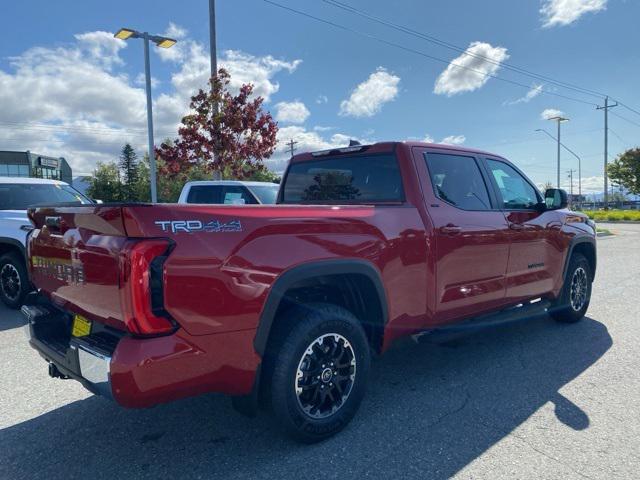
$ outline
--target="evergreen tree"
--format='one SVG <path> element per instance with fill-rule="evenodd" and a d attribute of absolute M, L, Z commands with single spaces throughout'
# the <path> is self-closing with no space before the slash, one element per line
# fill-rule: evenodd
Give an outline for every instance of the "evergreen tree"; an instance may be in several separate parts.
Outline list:
<path fill-rule="evenodd" d="M 138 173 L 138 162 L 136 153 L 132 146 L 128 143 L 123 146 L 120 158 L 119 167 L 123 174 L 123 200 L 128 201 L 138 201 L 137 195 Z"/>

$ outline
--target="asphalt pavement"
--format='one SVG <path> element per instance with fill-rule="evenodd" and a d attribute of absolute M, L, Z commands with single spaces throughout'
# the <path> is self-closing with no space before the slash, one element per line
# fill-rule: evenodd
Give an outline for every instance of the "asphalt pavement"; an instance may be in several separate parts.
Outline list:
<path fill-rule="evenodd" d="M 369 391 L 355 419 L 346 430 L 326 442 L 310 446 L 299 445 L 284 437 L 267 414 L 251 420 L 236 413 L 225 396 L 207 395 L 145 410 L 127 410 L 85 391 L 77 382 L 49 379 L 45 362 L 26 344 L 20 314 L 0 306 L 0 479 L 38 478 L 225 478 L 416 478 L 629 479 L 640 477 L 640 226 L 621 224 L 606 226 L 617 235 L 599 239 L 597 277 L 588 317 L 576 325 L 557 324 L 547 316 L 462 337 L 440 344 L 417 344 L 407 339 L 374 363 Z"/>

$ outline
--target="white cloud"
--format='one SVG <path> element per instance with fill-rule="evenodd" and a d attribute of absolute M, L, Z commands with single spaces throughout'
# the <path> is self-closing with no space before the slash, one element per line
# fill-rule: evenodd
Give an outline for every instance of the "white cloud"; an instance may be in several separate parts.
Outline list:
<path fill-rule="evenodd" d="M 547 28 L 555 26 L 563 26 L 568 25 L 576 21 L 582 16 L 587 13 L 600 11 L 606 9 L 607 0 L 543 0 L 540 12 L 542 16 L 543 27 Z"/>
<path fill-rule="evenodd" d="M 444 144 L 453 145 L 458 145 L 462 144 L 466 141 L 466 137 L 463 135 L 451 135 L 442 139 L 440 143 Z"/>
<path fill-rule="evenodd" d="M 12 125 L 0 127 L 0 146 L 10 150 L 28 150 L 54 156 L 65 156 L 76 174 L 91 172 L 97 161 L 115 160 L 123 143 L 130 142 L 142 155 L 146 150 L 146 102 L 144 88 L 137 77 L 131 78 L 120 69 L 123 64 L 120 53 L 127 43 L 114 38 L 110 32 L 85 32 L 75 36 L 75 41 L 63 47 L 33 47 L 9 59 L 9 68 L 0 69 L 0 109 L 3 123 Z M 166 90 L 154 97 L 154 130 L 158 143 L 164 138 L 176 136 L 179 122 L 188 111 L 190 96 L 199 88 L 206 86 L 210 67 L 208 53 L 203 46 L 188 39 L 185 32 L 175 25 L 166 30 L 175 37 L 181 37 L 186 54 L 175 59 L 169 81 L 162 83 Z M 256 94 L 268 97 L 280 89 L 274 77 L 283 72 L 292 72 L 300 65 L 300 60 L 286 61 L 269 56 L 259 57 L 241 51 L 228 51 L 221 55 L 220 62 L 232 73 L 232 87 L 237 87 L 243 82 L 254 82 Z M 164 49 L 153 49 L 158 54 Z"/>
<path fill-rule="evenodd" d="M 328 101 L 328 97 L 325 95 L 318 95 L 318 97 L 316 99 L 316 103 L 319 104 L 326 104 Z"/>
<path fill-rule="evenodd" d="M 450 135 L 437 142 L 435 140 L 430 134 L 426 134 L 422 141 L 426 143 L 436 143 L 452 145 L 458 145 L 462 144 L 466 141 L 466 137 L 463 135 Z"/>
<path fill-rule="evenodd" d="M 533 83 L 530 89 L 524 96 L 512 101 L 505 102 L 505 105 L 514 105 L 522 103 L 527 103 L 542 93 L 543 91 L 544 84 Z"/>
<path fill-rule="evenodd" d="M 310 112 L 302 101 L 295 101 L 293 102 L 280 102 L 275 105 L 277 111 L 275 119 L 281 122 L 300 124 L 298 123 L 304 123 L 309 116 Z"/>
<path fill-rule="evenodd" d="M 557 109 L 549 108 L 544 110 L 541 114 L 541 119 L 545 120 L 549 120 L 550 118 L 563 116 L 564 114 L 565 113 Z"/>
<path fill-rule="evenodd" d="M 123 40 L 115 38 L 112 33 L 103 31 L 96 31 L 73 35 L 78 42 L 79 49 L 89 56 L 91 60 L 102 65 L 109 70 L 113 65 L 121 65 L 124 63 L 118 55 L 120 50 L 126 47 L 127 43 Z"/>
<path fill-rule="evenodd" d="M 460 93 L 473 91 L 482 87 L 490 79 L 489 75 L 493 75 L 500 69 L 500 64 L 508 59 L 507 49 L 503 47 L 494 47 L 487 43 L 475 41 L 471 43 L 464 53 L 452 61 L 436 80 L 433 93 L 451 96 Z"/>
<path fill-rule="evenodd" d="M 333 130 L 337 127 L 329 126 L 324 126 L 316 125 L 318 126 L 314 126 L 313 129 L 315 131 L 321 132 Z"/>
<path fill-rule="evenodd" d="M 380 67 L 369 76 L 367 80 L 359 84 L 352 92 L 349 99 L 341 101 L 339 114 L 342 116 L 365 117 L 370 117 L 378 113 L 384 104 L 395 99 L 398 93 L 398 86 L 400 78 L 387 72 L 384 68 Z"/>

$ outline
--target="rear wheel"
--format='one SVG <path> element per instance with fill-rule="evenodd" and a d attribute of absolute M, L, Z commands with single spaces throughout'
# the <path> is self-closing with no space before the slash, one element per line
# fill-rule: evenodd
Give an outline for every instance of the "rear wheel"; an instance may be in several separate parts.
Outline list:
<path fill-rule="evenodd" d="M 364 395 L 370 363 L 370 355 L 368 341 L 360 323 L 349 311 L 333 305 L 315 304 L 304 308 L 297 308 L 289 313 L 286 325 L 295 325 L 272 346 L 273 362 L 271 381 L 271 398 L 274 414 L 287 432 L 297 440 L 307 443 L 320 441 L 333 435 L 345 427 L 355 414 Z"/>
<path fill-rule="evenodd" d="M 569 323 L 577 322 L 584 317 L 589 305 L 592 287 L 592 274 L 589 262 L 581 253 L 574 253 L 570 260 L 562 292 L 558 301 L 551 311 L 551 316 L 558 321 Z"/>
<path fill-rule="evenodd" d="M 15 309 L 20 308 L 29 289 L 29 283 L 24 260 L 17 253 L 6 253 L 0 257 L 0 298 L 4 304 L 11 308 Z"/>

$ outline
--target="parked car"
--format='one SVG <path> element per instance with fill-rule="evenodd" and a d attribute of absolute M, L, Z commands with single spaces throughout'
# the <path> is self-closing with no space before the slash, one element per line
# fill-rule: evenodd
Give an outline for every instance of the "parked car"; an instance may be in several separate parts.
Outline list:
<path fill-rule="evenodd" d="M 347 425 L 357 411 L 366 390 L 371 355 L 383 353 L 399 337 L 489 325 L 548 313 L 561 322 L 578 322 L 587 312 L 596 265 L 595 225 L 584 215 L 567 209 L 567 192 L 550 188 L 543 197 L 532 182 L 514 165 L 498 155 L 466 148 L 398 141 L 296 155 L 288 164 L 275 206 L 128 205 L 30 209 L 35 228 L 29 238 L 32 278 L 39 291 L 22 310 L 29 320 L 30 344 L 48 361 L 50 376 L 77 379 L 92 391 L 111 398 L 124 407 L 144 407 L 206 392 L 221 392 L 235 396 L 234 404 L 240 411 L 255 412 L 257 405 L 269 405 L 285 430 L 301 441 L 314 442 L 331 436 Z"/>
<path fill-rule="evenodd" d="M 178 203 L 183 204 L 225 204 L 240 205 L 275 204 L 280 185 L 268 182 L 238 181 L 192 181 L 185 184 L 181 192 Z"/>
<path fill-rule="evenodd" d="M 24 297 L 31 289 L 27 274 L 25 248 L 26 237 L 32 226 L 27 216 L 27 210 L 30 206 L 39 204 L 72 203 L 85 204 L 93 202 L 62 181 L 15 177 L 0 177 L 0 300 L 10 308 L 19 308 L 22 304 Z"/>

